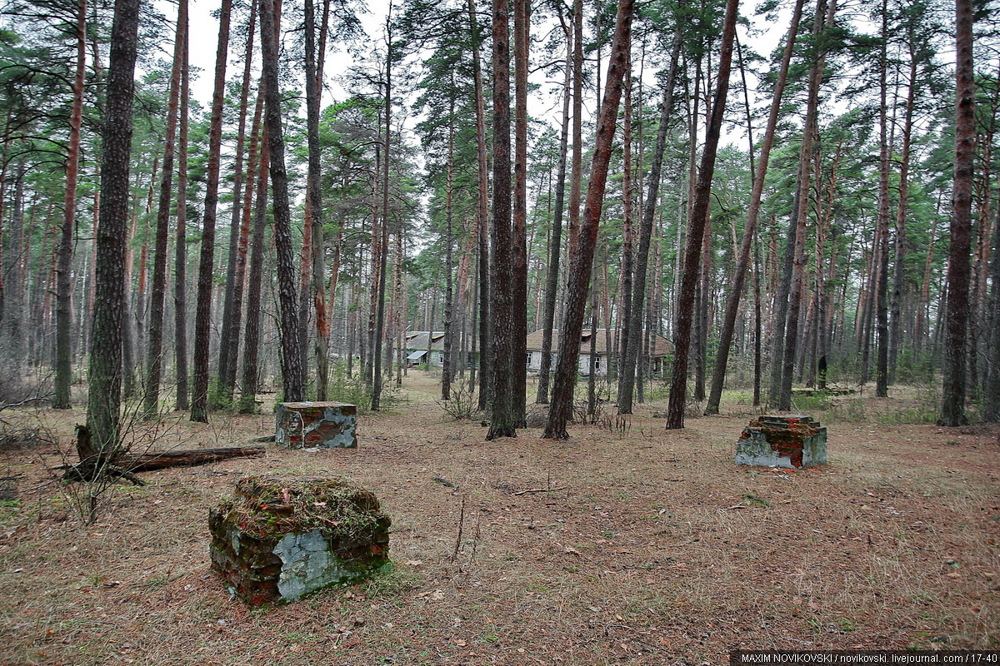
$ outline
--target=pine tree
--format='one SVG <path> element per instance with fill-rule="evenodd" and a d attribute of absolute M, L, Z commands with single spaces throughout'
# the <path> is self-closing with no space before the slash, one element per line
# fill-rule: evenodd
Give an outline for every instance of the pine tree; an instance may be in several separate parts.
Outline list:
<path fill-rule="evenodd" d="M 973 4 L 971 0 L 956 0 L 956 115 L 953 199 L 947 278 L 947 302 L 944 353 L 942 408 L 937 425 L 954 427 L 967 424 L 968 420 L 965 411 L 966 386 L 967 340 L 970 275 L 969 255 L 971 250 L 973 169 L 976 137 L 975 120 L 975 90 L 973 56 Z"/>
<path fill-rule="evenodd" d="M 677 306 L 677 320 L 674 344 L 675 353 L 666 427 L 670 429 L 683 428 L 687 381 L 687 370 L 691 331 L 694 315 L 694 302 L 703 242 L 708 218 L 709 202 L 716 155 L 728 90 L 729 77 L 732 58 L 738 0 L 727 0 L 715 98 L 702 156 L 694 202 L 689 221 L 684 260 L 685 260 Z"/>
<path fill-rule="evenodd" d="M 111 460 L 117 455 L 121 441 L 122 332 L 126 298 L 124 274 L 128 215 L 134 76 L 138 37 L 139 0 L 116 0 L 106 92 L 101 179 L 102 202 L 97 240 L 97 256 L 92 341 L 88 381 L 89 386 L 87 420 L 93 446 L 104 461 Z"/>

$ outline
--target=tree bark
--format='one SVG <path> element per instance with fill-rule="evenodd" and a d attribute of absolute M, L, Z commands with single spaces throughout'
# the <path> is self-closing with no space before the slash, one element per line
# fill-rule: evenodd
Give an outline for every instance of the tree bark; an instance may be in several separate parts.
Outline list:
<path fill-rule="evenodd" d="M 162 172 L 156 222 L 156 234 L 150 310 L 146 381 L 144 392 L 143 411 L 147 418 L 153 418 L 158 411 L 162 364 L 163 323 L 166 294 L 166 276 L 170 213 L 173 177 L 175 145 L 182 71 L 184 67 L 188 24 L 188 0 L 180 0 L 179 4 L 166 124 Z"/>
<path fill-rule="evenodd" d="M 313 0 L 305 0 L 305 52 L 308 162 L 308 183 L 307 193 L 312 220 L 312 279 L 311 290 L 315 314 L 316 337 L 315 348 L 316 372 L 316 397 L 320 402 L 327 399 L 329 372 L 328 355 L 329 341 L 324 289 L 325 285 L 324 264 L 325 248 L 322 188 L 321 153 L 319 138 L 320 90 L 322 71 L 318 64 L 315 46 L 315 24 Z"/>
<path fill-rule="evenodd" d="M 493 97 L 493 189 L 491 238 L 493 251 L 491 265 L 491 296 L 493 372 L 490 426 L 486 438 L 490 440 L 502 437 L 516 437 L 517 415 L 515 411 L 514 337 L 517 331 L 514 320 L 515 242 L 511 214 L 510 94 L 509 0 L 493 0 L 492 35 Z"/>
<path fill-rule="evenodd" d="M 782 368 L 778 399 L 778 410 L 788 411 L 791 407 L 791 390 L 794 371 L 794 362 L 799 343 L 799 318 L 804 288 L 805 242 L 807 220 L 809 211 L 811 173 L 815 141 L 818 130 L 819 91 L 825 63 L 825 50 L 819 51 L 810 73 L 806 114 L 800 151 L 797 203 L 791 237 L 795 239 L 786 250 L 792 255 L 792 267 L 784 339 Z M 821 0 L 817 5 L 814 26 L 814 36 L 818 40 L 827 25 L 831 24 L 836 8 L 836 0 L 829 3 L 828 15 L 825 1 Z"/>
<path fill-rule="evenodd" d="M 451 400 L 453 339 L 454 329 L 453 314 L 453 219 L 454 153 L 455 98 L 453 92 L 449 97 L 448 140 L 446 174 L 446 185 L 445 274 L 444 332 L 441 385 L 441 400 Z M 453 84 L 449 90 L 455 90 Z"/>
<path fill-rule="evenodd" d="M 643 211 L 635 260 L 633 294 L 631 300 L 631 315 L 627 330 L 627 336 L 623 336 L 624 356 L 619 376 L 618 414 L 631 414 L 633 407 L 633 394 L 636 384 L 637 366 L 644 337 L 642 324 L 647 287 L 647 278 L 649 255 L 662 171 L 667 136 L 670 123 L 682 36 L 679 20 L 674 33 L 669 73 L 664 89 L 660 112 L 658 133 L 649 178 L 646 199 Z"/>
<path fill-rule="evenodd" d="M 128 213 L 130 152 L 132 132 L 132 107 L 138 34 L 139 0 L 116 0 L 107 83 L 101 179 L 102 202 L 97 240 L 97 255 L 94 314 L 89 372 L 87 424 L 91 431 L 93 444 L 103 461 L 112 460 L 118 454 L 121 443 L 120 416 L 122 368 L 121 341 L 126 298 L 124 277 L 125 247 Z"/>
<path fill-rule="evenodd" d="M 246 142 L 246 125 L 251 77 L 251 68 L 256 20 L 257 1 L 253 0 L 251 4 L 248 31 L 244 56 L 244 67 L 241 84 L 235 162 L 233 169 L 233 197 L 229 247 L 219 350 L 219 371 L 216 389 L 212 401 L 215 408 L 228 405 L 232 399 L 239 346 L 239 321 L 242 296 L 242 284 L 239 280 L 240 263 L 238 259 L 244 228 L 249 228 L 241 221 L 244 171 L 244 149 Z M 248 164 L 246 174 L 250 173 L 254 165 Z"/>
<path fill-rule="evenodd" d="M 998 210 L 997 217 L 994 221 L 993 236 L 992 258 L 990 266 L 990 278 L 992 283 L 988 309 L 989 322 L 986 361 L 987 370 L 983 394 L 984 398 L 982 416 L 985 422 L 995 423 L 1000 422 L 1000 210 Z"/>
<path fill-rule="evenodd" d="M 672 381 L 668 404 L 667 429 L 683 428 L 687 386 L 687 371 L 694 302 L 703 238 L 707 224 L 712 181 L 718 144 L 728 91 L 734 39 L 738 0 L 727 0 L 717 84 L 710 122 L 707 130 L 695 196 L 694 206 L 689 221 L 681 290 L 678 297 Z"/>
<path fill-rule="evenodd" d="M 876 397 L 888 397 L 889 360 L 888 286 L 889 252 L 889 219 L 890 213 L 889 190 L 890 166 L 888 132 L 887 99 L 887 52 L 888 30 L 888 0 L 882 0 L 882 22 L 881 49 L 879 63 L 879 83 L 880 95 L 879 128 L 880 164 L 878 216 L 878 243 L 875 250 L 878 266 L 876 327 L 877 331 Z"/>
<path fill-rule="evenodd" d="M 513 264 L 512 305 L 513 329 L 511 349 L 512 391 L 512 410 L 516 427 L 526 427 L 527 375 L 526 354 L 527 318 L 527 212 L 528 128 L 528 80 L 530 37 L 529 0 L 513 0 L 514 17 L 515 123 L 513 233 Z"/>
<path fill-rule="evenodd" d="M 632 155 L 633 149 L 632 128 L 632 76 L 631 53 L 629 53 L 629 61 L 626 75 L 623 106 L 623 179 L 622 183 L 623 195 L 622 222 L 623 226 L 622 241 L 621 286 L 621 323 L 616 342 L 628 340 L 631 317 L 634 264 L 634 250 L 633 197 L 634 193 Z M 609 382 L 612 378 L 610 360 L 614 357 L 610 343 L 607 347 L 609 364 L 608 371 Z M 619 349 L 623 350 L 626 344 L 620 344 Z M 606 326 L 610 335 L 610 324 Z"/>
<path fill-rule="evenodd" d="M 597 127 L 595 144 L 583 218 L 578 241 L 572 245 L 566 311 L 560 337 L 560 350 L 550 411 L 543 437 L 550 439 L 568 439 L 566 425 L 571 415 L 584 315 L 591 272 L 595 252 L 616 123 L 627 64 L 634 4 L 634 0 L 619 0 L 615 31 L 605 90 Z"/>
<path fill-rule="evenodd" d="M 768 121 L 760 150 L 760 157 L 754 173 L 754 180 L 745 224 L 733 277 L 732 288 L 726 303 L 717 354 L 705 414 L 718 414 L 735 324 L 750 261 L 751 244 L 755 238 L 764 185 L 788 73 L 801 17 L 804 0 L 797 0 L 794 7 L 792 19 L 786 36 L 782 59 L 775 85 Z"/>
<path fill-rule="evenodd" d="M 24 183 L 26 169 L 22 159 L 15 169 L 14 179 L 13 207 L 8 237 L 7 254 L 3 270 L 5 274 L 4 315 L 0 338 L 5 347 L 6 363 L 15 370 L 15 374 L 19 376 L 23 366 L 25 357 L 24 340 L 24 280 L 22 267 L 25 248 L 24 215 Z"/>
<path fill-rule="evenodd" d="M 965 412 L 967 344 L 970 273 L 969 255 L 971 250 L 973 165 L 975 156 L 975 89 L 973 59 L 973 4 L 971 0 L 956 0 L 956 114 L 953 210 L 950 227 L 949 261 L 947 273 L 946 337 L 944 348 L 943 389 L 941 413 L 937 422 L 941 426 L 958 426 L 967 424 L 968 420 Z"/>
<path fill-rule="evenodd" d="M 889 382 L 894 383 L 897 362 L 902 346 L 902 304 L 905 285 L 905 275 L 904 270 L 907 247 L 905 236 L 909 197 L 909 171 L 911 156 L 913 121 L 917 84 L 917 58 L 911 47 L 911 56 L 907 98 L 903 124 L 903 139 L 899 170 L 899 187 L 895 231 L 893 288 L 891 297 L 890 312 Z"/>
<path fill-rule="evenodd" d="M 53 409 L 70 409 L 70 390 L 72 383 L 72 302 L 73 284 L 72 277 L 73 239 L 75 227 L 76 193 L 79 172 L 80 134 L 82 118 L 86 56 L 86 0 L 79 0 L 78 5 L 76 33 L 76 63 L 72 89 L 73 99 L 69 120 L 69 137 L 67 149 L 66 176 L 63 217 L 57 263 L 56 354 Z"/>
<path fill-rule="evenodd" d="M 210 127 L 205 200 L 202 229 L 195 326 L 194 371 L 190 420 L 198 422 L 208 422 L 209 358 L 211 327 L 211 304 L 213 291 L 214 265 L 214 252 L 221 157 L 222 128 L 226 70 L 232 0 L 222 0 L 219 18 L 219 34 L 216 55 L 215 75 Z"/>
<path fill-rule="evenodd" d="M 476 112 L 477 178 L 476 232 L 478 237 L 479 329 L 478 333 L 480 346 L 479 357 L 479 389 L 478 406 L 481 411 L 485 411 L 490 403 L 492 380 L 492 353 L 489 269 L 490 257 L 488 228 L 489 180 L 486 132 L 486 119 L 478 27 L 473 0 L 467 0 L 472 49 Z"/>
<path fill-rule="evenodd" d="M 559 158 L 556 179 L 549 259 L 547 266 L 546 288 L 542 328 L 543 336 L 536 400 L 536 404 L 547 404 L 549 400 L 549 385 L 550 381 L 553 334 L 557 296 L 559 288 L 559 272 L 561 256 L 564 199 L 570 117 L 570 104 L 571 96 L 573 39 L 571 29 L 564 24 L 567 46 Z M 563 18 L 560 12 L 561 23 Z"/>
<path fill-rule="evenodd" d="M 247 291 L 246 321 L 245 325 L 243 367 L 239 406 L 240 413 L 255 413 L 257 408 L 256 403 L 256 395 L 258 387 L 258 363 L 260 328 L 261 291 L 263 272 L 264 239 L 267 216 L 267 204 L 269 160 L 269 152 L 266 126 L 260 141 L 260 158 L 258 168 L 256 197 L 252 238 L 250 244 L 250 260 Z"/>
<path fill-rule="evenodd" d="M 274 241 L 277 252 L 277 267 L 280 320 L 280 360 L 283 383 L 283 400 L 292 402 L 301 401 L 304 397 L 303 384 L 302 354 L 297 341 L 298 319 L 295 278 L 295 264 L 292 246 L 290 211 L 281 110 L 281 95 L 278 75 L 280 11 L 276 0 L 261 0 L 260 10 L 263 63 L 263 79 L 265 95 L 265 124 L 267 128 L 269 156 L 269 171 L 273 197 Z"/>
<path fill-rule="evenodd" d="M 134 473 L 145 472 L 177 467 L 186 467 L 203 465 L 232 459 L 258 457 L 266 455 L 266 447 L 262 445 L 232 447 L 217 447 L 187 450 L 172 450 L 160 452 L 153 452 L 124 456 L 117 461 L 117 465 L 122 468 Z"/>
<path fill-rule="evenodd" d="M 252 227 L 254 190 L 260 175 L 259 161 L 263 152 L 263 146 L 260 140 L 263 109 L 263 96 L 259 85 L 253 120 L 251 126 L 248 162 L 243 195 L 241 201 L 243 209 L 240 216 L 240 232 L 237 250 L 233 298 L 233 313 L 229 325 L 233 329 L 230 340 L 237 340 L 240 334 L 244 296 L 244 291 L 247 275 L 248 252 Z M 238 355 L 228 363 L 228 376 L 220 377 L 220 384 L 226 385 L 228 393 L 224 395 L 226 402 L 232 401 L 232 392 L 236 385 Z M 267 177 L 265 168 L 262 176 L 265 183 L 265 199 Z"/>
<path fill-rule="evenodd" d="M 390 185 L 389 181 L 391 146 L 392 77 L 393 47 L 391 22 L 391 16 L 386 18 L 386 45 L 387 49 L 384 88 L 384 127 L 385 135 L 383 147 L 381 205 L 381 238 L 378 253 L 380 262 L 377 276 L 378 286 L 375 292 L 377 299 L 375 317 L 375 328 L 372 349 L 372 390 L 371 407 L 372 411 L 379 411 L 383 380 L 382 362 L 382 348 L 385 331 L 385 297 L 388 256 L 389 222 L 389 205 Z"/>
<path fill-rule="evenodd" d="M 181 88 L 178 159 L 178 187 L 177 198 L 174 290 L 176 401 L 176 410 L 183 411 L 189 410 L 186 292 L 187 287 L 186 274 L 187 250 L 186 245 L 187 227 L 188 147 L 189 119 L 188 114 L 190 61 L 189 52 L 189 32 L 185 30 L 183 49 L 183 62 L 181 78 Z"/>

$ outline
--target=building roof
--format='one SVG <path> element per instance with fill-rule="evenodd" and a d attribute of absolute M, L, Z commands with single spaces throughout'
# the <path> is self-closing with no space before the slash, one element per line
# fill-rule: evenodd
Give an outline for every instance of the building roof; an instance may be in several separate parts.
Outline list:
<path fill-rule="evenodd" d="M 408 331 L 405 335 L 405 348 L 408 350 L 427 350 L 429 337 L 431 342 L 431 351 L 443 351 L 444 336 L 445 332 L 413 331 Z"/>
<path fill-rule="evenodd" d="M 662 357 L 672 353 L 672 344 L 667 339 L 655 334 L 651 343 L 651 356 L 656 357 Z M 542 351 L 544 330 L 537 330 L 527 336 L 527 351 Z M 607 329 L 596 329 L 596 350 L 598 355 L 607 355 Z M 581 335 L 581 354 L 589 353 L 592 331 L 584 328 Z M 557 351 L 559 336 L 559 329 L 553 329 L 553 352 Z M 614 346 L 619 335 L 617 329 L 611 328 L 610 334 Z"/>

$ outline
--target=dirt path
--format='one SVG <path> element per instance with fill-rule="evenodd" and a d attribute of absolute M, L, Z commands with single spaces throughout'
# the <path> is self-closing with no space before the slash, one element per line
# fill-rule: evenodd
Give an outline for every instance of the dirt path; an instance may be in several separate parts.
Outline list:
<path fill-rule="evenodd" d="M 653 414 L 662 404 L 642 405 L 623 433 L 614 427 L 574 426 L 568 442 L 541 441 L 539 429 L 527 429 L 515 439 L 484 443 L 485 429 L 477 422 L 450 421 L 433 399 L 434 384 L 419 372 L 407 378 L 407 401 L 391 413 L 360 417 L 358 450 L 290 451 L 269 447 L 267 457 L 144 474 L 148 487 L 117 487 L 97 524 L 84 528 L 74 514 L 72 499 L 44 470 L 60 460 L 50 445 L 0 452 L 0 578 L 0 663 L 311 664 L 725 664 L 730 648 L 996 648 L 1000 635 L 1000 450 L 995 429 L 959 432 L 926 425 L 885 425 L 869 402 L 867 420 L 848 420 L 837 410 L 816 414 L 829 428 L 829 465 L 795 473 L 733 465 L 734 444 L 750 413 L 744 405 L 721 417 L 689 419 L 686 429 L 668 432 Z M 245 473 L 342 474 L 375 491 L 393 520 L 391 551 L 395 571 L 364 584 L 331 590 L 289 606 L 254 611 L 231 599 L 209 569 L 207 514 Z M 273 428 L 270 417 L 217 416 L 208 428 L 178 419 L 157 441 L 185 448 L 242 443 Z M 67 451 L 76 413 L 19 416 L 49 423 Z"/>

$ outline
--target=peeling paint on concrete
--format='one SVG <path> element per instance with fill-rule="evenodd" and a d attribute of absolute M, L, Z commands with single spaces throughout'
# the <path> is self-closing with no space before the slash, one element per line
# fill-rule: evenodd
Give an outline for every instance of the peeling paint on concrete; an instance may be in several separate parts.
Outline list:
<path fill-rule="evenodd" d="M 735 462 L 741 465 L 763 466 L 789 468 L 809 467 L 827 463 L 827 429 L 810 417 L 802 415 L 775 416 L 767 415 L 753 421 L 745 428 L 737 444 Z"/>

